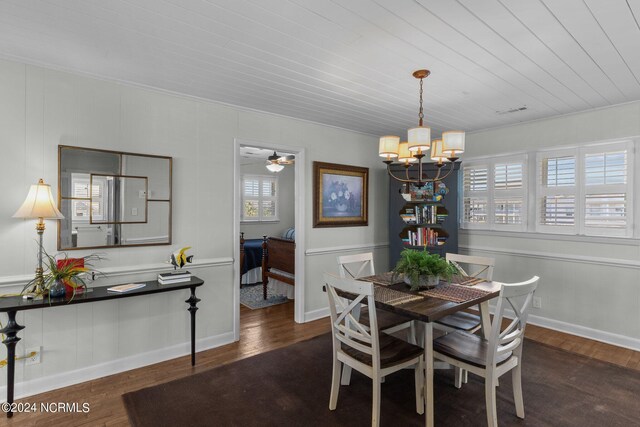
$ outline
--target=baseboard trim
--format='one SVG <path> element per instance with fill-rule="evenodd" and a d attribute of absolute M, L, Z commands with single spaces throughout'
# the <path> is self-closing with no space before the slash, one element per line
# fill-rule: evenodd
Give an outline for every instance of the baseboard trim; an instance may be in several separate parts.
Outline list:
<path fill-rule="evenodd" d="M 608 344 L 636 351 L 640 351 L 640 339 L 600 330 L 536 315 L 529 313 L 527 323 L 533 325 L 560 332 L 581 337 Z M 504 317 L 511 319 L 515 318 L 513 310 L 505 309 Z M 495 307 L 490 307 L 491 314 L 495 314 Z M 470 308 L 477 311 L 476 307 Z"/>
<path fill-rule="evenodd" d="M 640 339 L 630 337 L 605 331 L 595 329 L 552 319 L 529 314 L 528 319 L 528 323 L 549 329 L 593 340 L 636 351 L 640 351 Z M 514 318 L 511 312 L 509 318 Z"/>
<path fill-rule="evenodd" d="M 133 266 L 124 266 L 100 268 L 100 271 L 108 277 L 116 277 L 134 274 L 151 273 L 155 273 L 165 271 L 172 268 L 169 263 L 153 263 Z M 218 258 L 196 259 L 192 264 L 188 264 L 188 269 L 197 269 L 202 268 L 224 266 L 233 264 L 233 258 L 228 257 Z M 0 288 L 19 286 L 24 286 L 33 279 L 33 274 L 21 275 L 0 277 Z"/>
<path fill-rule="evenodd" d="M 82 368 L 76 370 L 63 372 L 15 384 L 16 399 L 32 396 L 41 393 L 73 385 L 122 372 L 165 361 L 190 354 L 190 342 L 184 342 L 173 346 L 122 358 L 103 363 Z M 234 342 L 233 331 L 214 336 L 198 339 L 196 343 L 197 352 L 206 350 Z M 6 396 L 6 386 L 1 386 L 0 395 Z"/>
<path fill-rule="evenodd" d="M 380 249 L 389 247 L 389 242 L 381 242 L 379 243 L 364 244 L 354 245 L 338 246 L 332 247 L 327 247 L 307 249 L 304 253 L 308 256 L 322 255 L 329 254 L 348 252 L 365 250 L 369 250 Z"/>
<path fill-rule="evenodd" d="M 330 316 L 330 312 L 329 307 L 319 309 L 306 312 L 305 313 L 304 318 L 304 322 L 308 322 L 324 318 Z"/>

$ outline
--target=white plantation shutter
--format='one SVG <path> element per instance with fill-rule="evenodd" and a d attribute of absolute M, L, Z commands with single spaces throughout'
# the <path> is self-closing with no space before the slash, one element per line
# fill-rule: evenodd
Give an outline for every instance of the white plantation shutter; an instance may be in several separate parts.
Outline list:
<path fill-rule="evenodd" d="M 526 155 L 520 155 L 490 159 L 476 163 L 472 161 L 463 163 L 463 213 L 462 224 L 464 228 L 514 230 L 514 231 L 523 230 L 526 225 Z"/>
<path fill-rule="evenodd" d="M 630 165 L 634 147 L 630 144 L 615 144 L 602 146 L 590 147 L 583 150 L 583 202 L 582 213 L 583 217 L 582 230 L 584 234 L 595 235 L 624 236 L 630 237 L 632 232 L 631 215 L 631 177 L 632 169 Z"/>
<path fill-rule="evenodd" d="M 242 221 L 278 221 L 278 193 L 277 176 L 247 175 L 243 175 L 241 187 L 242 195 L 241 199 L 242 207 L 241 213 L 242 217 Z"/>
<path fill-rule="evenodd" d="M 488 214 L 488 165 L 484 164 L 469 164 L 463 166 L 463 226 L 466 228 L 487 228 L 489 219 Z"/>
<path fill-rule="evenodd" d="M 573 149 L 538 153 L 537 160 L 537 219 L 536 230 L 545 232 L 574 234 L 577 230 L 577 222 L 576 218 L 577 206 L 577 185 L 578 179 L 577 152 Z"/>
<path fill-rule="evenodd" d="M 505 158 L 496 158 L 493 169 L 493 224 L 495 229 L 519 231 L 523 230 L 526 225 L 526 155 Z"/>
<path fill-rule="evenodd" d="M 592 146 L 538 153 L 537 170 L 538 189 L 537 194 L 537 230 L 545 232 L 626 237 L 632 237 L 632 177 L 633 143 L 627 142 Z"/>

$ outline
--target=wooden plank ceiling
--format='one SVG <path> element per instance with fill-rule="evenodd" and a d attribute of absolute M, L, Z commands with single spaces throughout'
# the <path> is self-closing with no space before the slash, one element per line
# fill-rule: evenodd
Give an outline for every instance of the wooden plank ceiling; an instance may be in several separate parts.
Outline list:
<path fill-rule="evenodd" d="M 433 73 L 425 82 L 425 114 L 436 134 L 445 129 L 476 130 L 599 107 L 640 99 L 640 0 L 197 0 L 4 0 L 0 2 L 0 56 L 154 87 L 373 134 L 402 134 L 417 123 L 418 84 L 410 72 L 428 67 Z"/>

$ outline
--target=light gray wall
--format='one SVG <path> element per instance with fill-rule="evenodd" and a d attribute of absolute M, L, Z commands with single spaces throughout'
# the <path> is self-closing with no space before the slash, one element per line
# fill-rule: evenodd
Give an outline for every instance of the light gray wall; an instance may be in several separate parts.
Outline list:
<path fill-rule="evenodd" d="M 4 201 L 0 206 L 0 237 L 5 244 L 0 247 L 0 293 L 16 292 L 32 273 L 36 260 L 34 221 L 10 218 L 25 198 L 29 186 L 42 177 L 57 192 L 57 145 L 61 144 L 173 156 L 173 246 L 105 249 L 105 259 L 96 268 L 116 273 L 98 281 L 99 285 L 154 279 L 157 272 L 147 268 L 167 260 L 172 251 L 187 245 L 202 265 L 192 270 L 206 282 L 199 292 L 198 349 L 223 344 L 233 338 L 233 265 L 228 260 L 236 256 L 233 251 L 233 195 L 234 138 L 306 148 L 306 250 L 365 245 L 387 241 L 387 178 L 377 155 L 377 141 L 374 137 L 284 117 L 232 108 L 214 103 L 8 61 L 0 60 L 0 147 L 4 155 L 0 172 Z M 19 313 L 18 322 L 26 326 L 16 350 L 20 356 L 27 348 L 43 346 L 42 364 L 28 366 L 18 363 L 16 374 L 18 395 L 80 381 L 91 375 L 104 375 L 188 352 L 188 315 L 184 302 L 188 293 L 182 292 L 24 312 Z M 312 162 L 316 160 L 370 167 L 369 227 L 312 229 Z M 306 291 L 305 312 L 320 313 L 328 306 L 321 288 L 321 272 L 338 270 L 334 259 L 341 249 L 307 258 L 304 284 Z M 56 223 L 48 220 L 44 240 L 45 249 L 54 254 L 56 246 Z M 387 247 L 376 249 L 378 264 L 387 267 Z M 0 384 L 5 384 L 6 369 L 0 371 Z M 77 251 L 71 255 L 86 255 L 87 251 Z M 0 358 L 7 357 L 1 345 Z"/>
<path fill-rule="evenodd" d="M 241 223 L 240 230 L 245 233 L 245 239 L 261 238 L 265 235 L 270 236 L 280 237 L 285 230 L 295 227 L 295 211 L 294 213 L 295 202 L 294 192 L 295 186 L 295 170 L 293 165 L 289 165 L 276 174 L 278 178 L 279 204 L 279 221 L 275 222 L 256 223 L 246 222 Z M 257 163 L 253 163 L 242 165 L 240 169 L 241 174 L 264 175 L 272 174 L 265 167 L 265 161 Z"/>
<path fill-rule="evenodd" d="M 581 236 L 559 236 L 530 233 L 508 233 L 477 231 L 462 231 L 459 236 L 462 249 L 472 254 L 496 257 L 495 280 L 510 282 L 525 280 L 535 274 L 542 277 L 537 293 L 542 299 L 542 309 L 532 309 L 533 321 L 540 324 L 640 349 L 640 243 L 639 239 L 592 238 Z M 463 157 L 489 156 L 569 145 L 576 145 L 640 135 L 640 101 L 613 107 L 467 134 L 467 150 Z M 635 195 L 635 218 L 639 219 L 638 171 L 636 166 Z M 636 142 L 636 165 L 638 160 L 638 143 Z M 638 238 L 638 220 L 634 230 Z"/>

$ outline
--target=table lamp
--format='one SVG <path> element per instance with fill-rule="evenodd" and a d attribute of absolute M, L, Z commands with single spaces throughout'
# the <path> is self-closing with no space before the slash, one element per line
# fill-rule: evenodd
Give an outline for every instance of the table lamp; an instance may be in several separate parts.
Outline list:
<path fill-rule="evenodd" d="M 12 217 L 16 218 L 33 219 L 38 219 L 36 226 L 39 241 L 38 256 L 38 265 L 35 272 L 35 284 L 32 292 L 39 294 L 43 291 L 42 286 L 44 281 L 42 264 L 43 260 L 43 235 L 45 228 L 44 219 L 63 219 L 64 217 L 58 209 L 52 195 L 50 185 L 46 184 L 41 178 L 37 184 L 32 185 L 24 202 Z"/>

